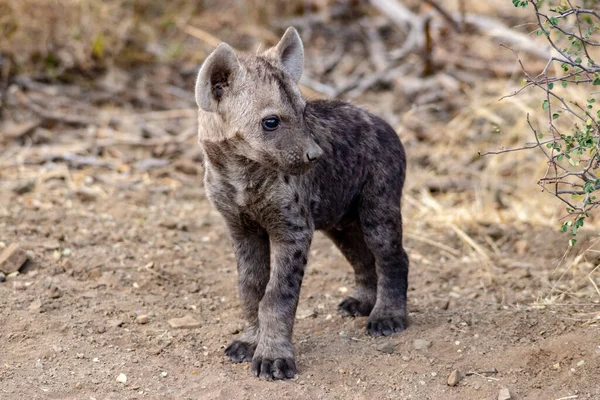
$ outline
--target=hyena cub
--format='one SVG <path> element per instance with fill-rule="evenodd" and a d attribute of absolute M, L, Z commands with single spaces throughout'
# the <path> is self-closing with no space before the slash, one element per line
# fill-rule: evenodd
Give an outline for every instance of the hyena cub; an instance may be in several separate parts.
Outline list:
<path fill-rule="evenodd" d="M 337 245 L 354 269 L 356 290 L 339 304 L 339 309 L 349 316 L 368 316 L 366 331 L 373 336 L 388 335 L 406 328 L 407 279 L 409 260 L 402 246 L 401 194 L 405 178 L 406 161 L 403 147 L 395 131 L 383 120 L 356 106 L 340 101 L 305 101 L 297 86 L 303 70 L 303 45 L 296 30 L 290 27 L 276 46 L 260 54 L 236 55 L 226 43 L 220 44 L 202 65 L 196 82 L 195 96 L 199 109 L 199 140 L 205 155 L 205 185 L 208 198 L 223 216 L 233 241 L 239 277 L 239 294 L 248 325 L 241 336 L 227 347 L 225 352 L 233 362 L 250 361 L 252 375 L 268 380 L 291 378 L 296 374 L 292 333 L 301 284 L 314 230 L 322 230 Z"/>

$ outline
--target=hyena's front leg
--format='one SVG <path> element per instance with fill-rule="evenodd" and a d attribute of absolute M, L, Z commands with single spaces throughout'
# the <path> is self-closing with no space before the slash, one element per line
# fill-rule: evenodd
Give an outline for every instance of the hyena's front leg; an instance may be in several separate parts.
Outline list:
<path fill-rule="evenodd" d="M 296 309 L 312 236 L 312 230 L 302 230 L 300 225 L 296 225 L 294 234 L 286 237 L 271 236 L 271 250 L 273 254 L 273 269 L 271 278 L 259 307 L 259 317 L 260 333 L 258 345 L 254 354 L 251 371 L 253 375 L 265 380 L 292 378 L 296 373 L 296 366 L 294 356 L 294 349 L 291 341 Z"/>
<path fill-rule="evenodd" d="M 265 230 L 257 226 L 246 230 L 230 225 L 230 229 L 237 261 L 239 294 L 240 299 L 247 325 L 240 337 L 229 345 L 225 350 L 226 355 L 234 362 L 251 362 L 258 342 L 259 332 L 259 325 L 258 314 L 259 304 L 264 295 L 270 275 L 270 253 L 269 238 Z"/>

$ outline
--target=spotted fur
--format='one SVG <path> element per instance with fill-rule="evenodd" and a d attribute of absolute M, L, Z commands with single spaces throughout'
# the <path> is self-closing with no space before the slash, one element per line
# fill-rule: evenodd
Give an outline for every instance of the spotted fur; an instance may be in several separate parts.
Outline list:
<path fill-rule="evenodd" d="M 276 47 L 262 54 L 234 56 L 230 48 L 221 46 L 207 59 L 199 74 L 196 96 L 199 100 L 200 142 L 205 154 L 205 185 L 208 198 L 223 216 L 230 233 L 237 261 L 240 298 L 248 326 L 239 338 L 229 345 L 225 352 L 234 362 L 252 361 L 251 373 L 267 380 L 290 378 L 296 374 L 292 334 L 295 313 L 314 231 L 321 230 L 337 245 L 355 270 L 356 290 L 339 304 L 339 309 L 349 316 L 368 316 L 366 331 L 373 336 L 388 335 L 406 328 L 406 308 L 408 257 L 402 246 L 401 194 L 405 178 L 406 161 L 404 149 L 396 133 L 385 121 L 357 106 L 339 101 L 305 101 L 297 86 L 303 53 L 301 41 L 295 30 L 290 28 Z M 282 124 L 276 131 L 266 132 L 261 127 L 261 119 L 269 115 L 279 115 Z M 318 157 L 316 161 L 306 157 L 309 151 Z"/>

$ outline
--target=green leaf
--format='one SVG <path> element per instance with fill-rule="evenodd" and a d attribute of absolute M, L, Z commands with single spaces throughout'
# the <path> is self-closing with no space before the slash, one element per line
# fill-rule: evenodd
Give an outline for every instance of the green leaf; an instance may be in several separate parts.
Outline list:
<path fill-rule="evenodd" d="M 554 120 L 558 118 L 559 118 L 560 115 L 558 113 L 554 113 L 552 116 L 552 120 L 553 118 Z"/>
<path fill-rule="evenodd" d="M 575 239 L 570 239 L 569 242 L 569 246 L 573 247 L 577 242 L 577 240 Z"/>
<path fill-rule="evenodd" d="M 549 91 L 550 90 L 552 90 L 554 86 L 554 82 L 553 84 L 552 82 L 548 84 Z"/>
<path fill-rule="evenodd" d="M 92 54 L 99 59 L 102 59 L 104 54 L 104 50 L 105 44 L 104 38 L 102 34 L 98 34 L 96 37 L 92 47 Z"/>
<path fill-rule="evenodd" d="M 562 81 L 561 84 L 563 88 L 566 88 L 568 84 L 568 82 L 566 81 Z"/>
<path fill-rule="evenodd" d="M 544 100 L 542 105 L 542 109 L 544 110 L 548 110 L 549 106 L 549 104 L 548 100 Z"/>

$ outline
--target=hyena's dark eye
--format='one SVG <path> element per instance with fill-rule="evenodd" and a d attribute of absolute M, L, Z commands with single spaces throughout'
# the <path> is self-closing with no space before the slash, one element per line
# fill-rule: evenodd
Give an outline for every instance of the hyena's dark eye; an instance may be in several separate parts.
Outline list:
<path fill-rule="evenodd" d="M 272 131 L 276 130 L 279 126 L 280 122 L 279 118 L 275 116 L 271 116 L 266 118 L 262 120 L 262 126 L 265 131 Z"/>

